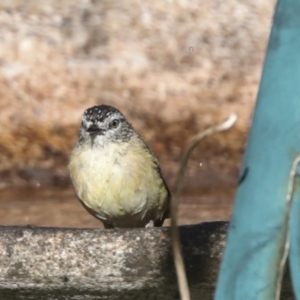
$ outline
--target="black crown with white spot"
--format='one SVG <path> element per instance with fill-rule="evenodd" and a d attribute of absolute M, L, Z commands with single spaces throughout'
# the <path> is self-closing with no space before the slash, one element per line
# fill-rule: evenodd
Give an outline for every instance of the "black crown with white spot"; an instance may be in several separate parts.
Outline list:
<path fill-rule="evenodd" d="M 100 105 L 98 106 L 94 106 L 85 110 L 83 117 L 88 121 L 97 122 L 102 122 L 111 115 L 115 113 L 122 115 L 119 110 L 111 106 L 105 105 Z"/>

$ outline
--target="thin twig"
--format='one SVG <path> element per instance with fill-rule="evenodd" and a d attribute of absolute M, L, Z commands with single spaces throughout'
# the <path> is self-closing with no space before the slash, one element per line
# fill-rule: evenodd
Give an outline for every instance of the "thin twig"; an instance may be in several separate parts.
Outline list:
<path fill-rule="evenodd" d="M 281 259 L 279 265 L 279 269 L 277 275 L 276 290 L 276 294 L 275 299 L 278 300 L 280 299 L 280 296 L 282 281 L 284 273 L 284 269 L 286 261 L 288 256 L 290 245 L 290 233 L 289 235 L 290 227 L 290 219 L 292 203 L 293 193 L 294 195 L 295 178 L 297 174 L 297 169 L 300 163 L 300 155 L 298 155 L 295 160 L 294 160 L 291 168 L 289 181 L 288 185 L 288 189 L 286 197 L 286 208 L 283 228 L 284 232 L 283 231 L 284 236 L 283 237 L 285 242 L 283 247 L 282 248 Z"/>
<path fill-rule="evenodd" d="M 184 150 L 180 164 L 175 185 L 176 188 L 174 196 L 171 202 L 171 229 L 172 243 L 173 253 L 175 265 L 179 287 L 180 295 L 182 300 L 190 300 L 190 296 L 187 279 L 185 271 L 185 267 L 182 255 L 182 251 L 180 242 L 179 233 L 177 222 L 178 206 L 179 198 L 181 194 L 183 186 L 183 180 L 186 167 L 189 158 L 193 150 L 202 139 L 215 133 L 227 130 L 231 128 L 235 122 L 237 118 L 236 114 L 232 114 L 227 120 L 220 124 L 209 128 L 201 132 L 192 138 Z"/>

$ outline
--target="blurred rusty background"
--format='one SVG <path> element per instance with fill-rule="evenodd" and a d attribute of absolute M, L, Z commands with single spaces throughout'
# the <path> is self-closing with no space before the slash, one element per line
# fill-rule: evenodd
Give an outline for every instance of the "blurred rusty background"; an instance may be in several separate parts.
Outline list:
<path fill-rule="evenodd" d="M 49 1 L 1 0 L 0 8 L 0 224 L 88 227 L 100 227 L 101 223 L 89 216 L 75 198 L 69 179 L 67 168 L 69 151 L 76 142 L 81 115 L 86 108 L 98 104 L 114 105 L 121 110 L 157 154 L 167 181 L 172 190 L 181 152 L 188 139 L 201 130 L 223 120 L 233 113 L 238 115 L 237 124 L 228 132 L 207 138 L 195 150 L 189 162 L 180 214 L 180 224 L 186 224 L 214 220 L 225 220 L 229 218 L 238 174 L 257 91 L 275 3 L 274 1 L 219 1 L 155 0 L 148 3 L 141 0 L 117 1 L 106 0 L 98 1 Z"/>

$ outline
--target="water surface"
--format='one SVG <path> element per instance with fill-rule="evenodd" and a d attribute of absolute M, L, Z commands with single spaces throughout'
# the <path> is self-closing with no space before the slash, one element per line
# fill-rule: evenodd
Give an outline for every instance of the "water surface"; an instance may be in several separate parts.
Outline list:
<path fill-rule="evenodd" d="M 102 228 L 102 224 L 85 210 L 75 196 L 72 187 L 63 189 L 53 188 L 9 188 L 0 190 L 0 225 L 23 225 L 44 226 L 65 227 L 88 228 Z M 181 200 L 179 210 L 179 224 L 184 225 L 210 221 L 225 220 L 229 220 L 231 212 L 232 206 L 233 193 L 232 189 L 219 191 L 215 189 L 213 191 L 202 193 L 184 194 Z M 164 224 L 169 226 L 169 220 Z"/>

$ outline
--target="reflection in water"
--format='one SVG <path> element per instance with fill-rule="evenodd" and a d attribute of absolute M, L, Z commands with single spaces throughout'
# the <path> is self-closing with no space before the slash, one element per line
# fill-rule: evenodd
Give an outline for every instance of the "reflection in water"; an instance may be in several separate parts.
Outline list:
<path fill-rule="evenodd" d="M 89 228 L 102 228 L 102 223 L 87 213 L 76 198 L 72 189 L 32 189 L 25 188 L 21 189 L 8 189 L 0 191 L 0 225 L 26 225 L 43 226 Z M 229 191 L 220 193 L 223 197 L 216 198 L 216 193 L 211 194 L 206 192 L 205 195 L 197 196 L 185 195 L 182 199 L 179 210 L 179 224 L 183 225 L 188 224 L 194 224 L 202 222 L 221 220 L 228 220 L 230 216 L 232 206 L 233 192 Z M 169 219 L 164 225 L 170 225 Z"/>

